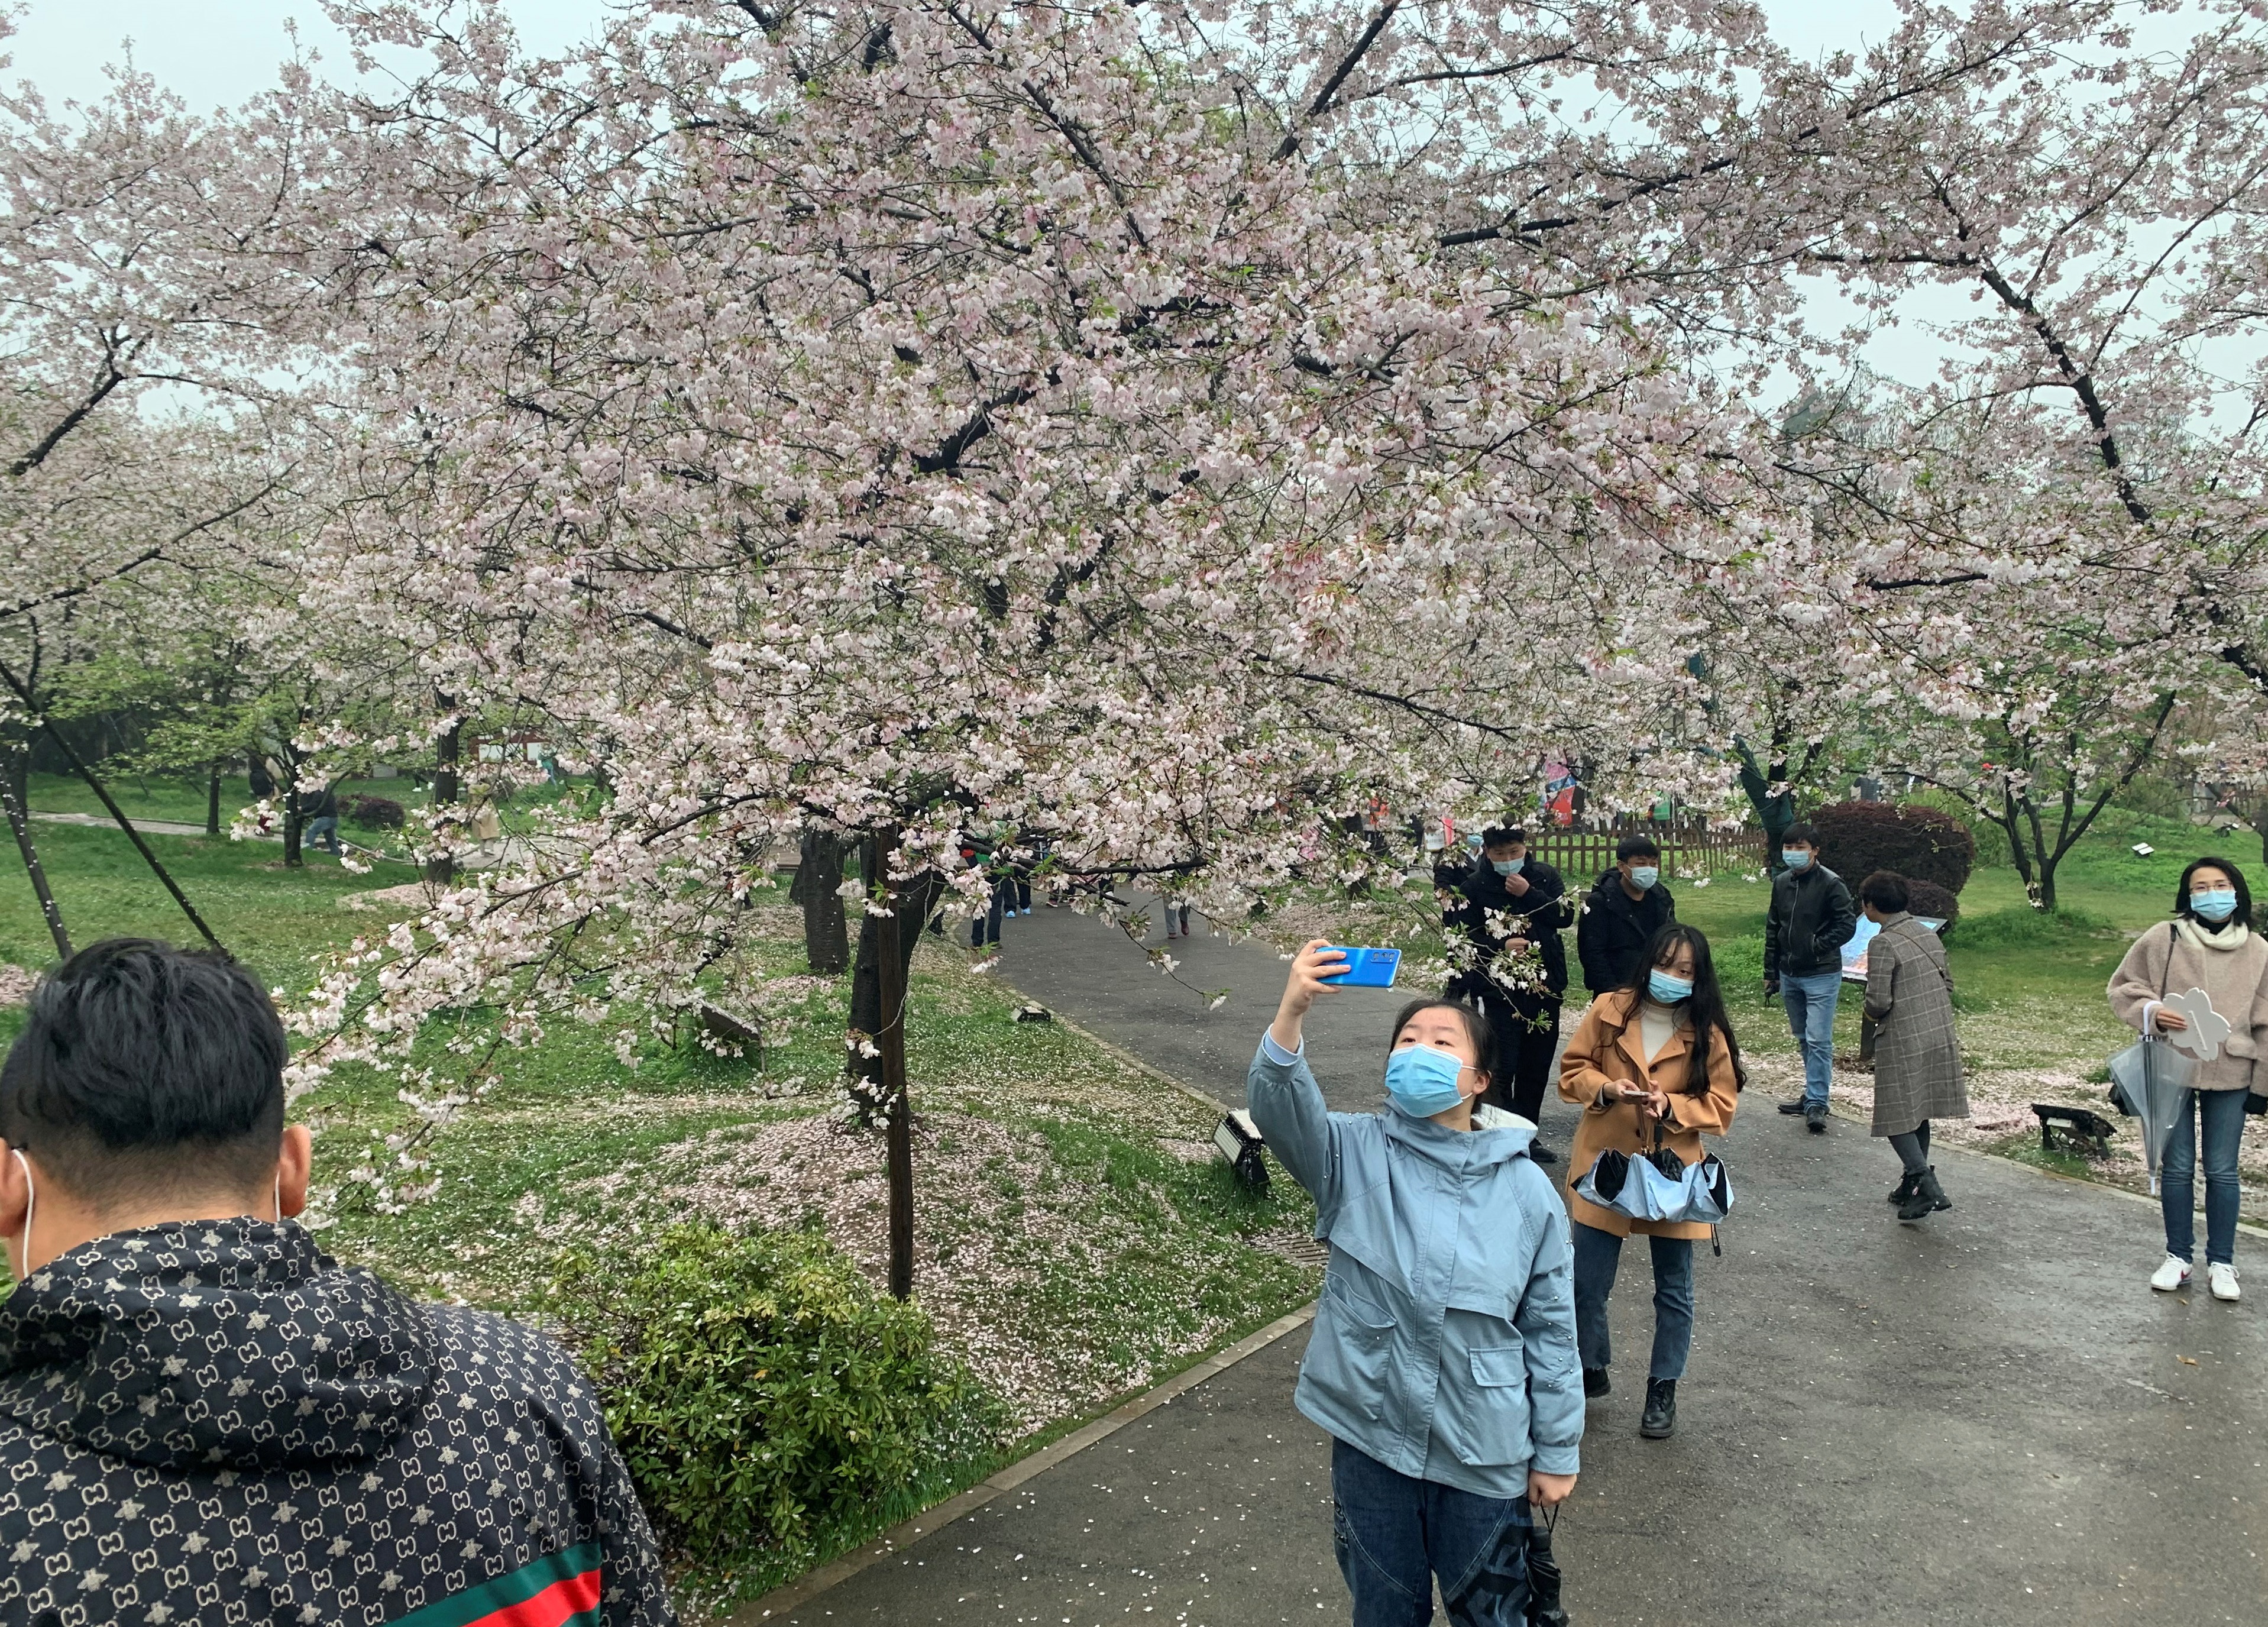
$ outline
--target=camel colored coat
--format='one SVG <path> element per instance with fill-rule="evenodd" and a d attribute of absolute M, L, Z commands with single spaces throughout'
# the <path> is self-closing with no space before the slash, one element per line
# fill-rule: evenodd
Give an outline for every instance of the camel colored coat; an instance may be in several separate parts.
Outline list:
<path fill-rule="evenodd" d="M 1579 1123 L 1568 1166 L 1568 1209 L 1574 1222 L 1619 1236 L 1637 1233 L 1705 1240 L 1712 1230 L 1705 1223 L 1634 1221 L 1628 1216 L 1591 1204 L 1573 1193 L 1574 1186 L 1603 1152 L 1613 1148 L 1635 1157 L 1653 1146 L 1653 1126 L 1639 1104 L 1613 1100 L 1614 1086 L 1627 1084 L 1661 1089 L 1670 1099 L 1671 1120 L 1663 1126 L 1662 1143 L 1690 1167 L 1703 1158 L 1702 1134 L 1724 1135 L 1737 1107 L 1737 1084 L 1730 1047 L 1719 1034 L 1712 1044 L 1708 1090 L 1699 1096 L 1685 1093 L 1686 1073 L 1693 1037 L 1690 1023 L 1680 1023 L 1649 1064 L 1645 1058 L 1637 1012 L 1638 995 L 1617 990 L 1594 998 L 1562 1053 L 1559 1088 L 1561 1099 L 1586 1108 Z"/>

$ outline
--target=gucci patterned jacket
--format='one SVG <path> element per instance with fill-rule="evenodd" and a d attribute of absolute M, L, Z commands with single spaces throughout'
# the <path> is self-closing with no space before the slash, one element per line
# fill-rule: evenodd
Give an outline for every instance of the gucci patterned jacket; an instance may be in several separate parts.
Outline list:
<path fill-rule="evenodd" d="M 185 1627 L 198 1624 L 384 1627 L 674 1627 L 652 1535 L 593 1394 L 560 1347 L 536 1331 L 482 1311 L 414 1304 L 368 1271 L 339 1267 L 297 1226 L 237 1220 L 151 1227 L 103 1237 L 41 1268 L 0 1305 L 0 1627 Z"/>

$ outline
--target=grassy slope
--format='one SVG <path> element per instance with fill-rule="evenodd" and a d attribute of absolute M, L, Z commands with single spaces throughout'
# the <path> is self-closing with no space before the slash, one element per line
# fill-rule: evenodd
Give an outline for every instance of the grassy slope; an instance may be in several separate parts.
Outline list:
<path fill-rule="evenodd" d="M 1007 1404 L 1004 1458 L 1051 1437 L 1307 1300 L 1319 1274 L 1276 1249 L 1312 1226 L 1312 1207 L 1287 1182 L 1260 1201 L 1239 1192 L 1204 1145 L 1212 1125 L 1204 1108 L 1059 1026 L 1014 1024 L 1012 1002 L 951 951 L 930 943 L 917 962 L 909 1049 L 922 1118 L 917 1152 L 920 1294 L 946 1338 Z M 615 1249 L 692 1212 L 727 1222 L 815 1226 L 872 1270 L 882 1258 L 881 1147 L 873 1136 L 836 1133 L 831 1117 L 847 1003 L 845 981 L 802 978 L 778 1013 L 784 1034 L 760 1072 L 746 1062 L 646 1044 L 636 1070 L 624 1068 L 606 1035 L 563 1025 L 537 1048 L 503 1055 L 494 1091 L 436 1145 L 441 1197 L 391 1217 L 347 1198 L 325 1233 L 326 1246 L 423 1292 L 524 1312 L 537 1298 L 557 1247 L 576 1240 Z M 160 836 L 151 841 L 230 946 L 273 986 L 304 988 L 315 954 L 395 917 L 340 910 L 337 897 L 411 879 L 397 865 L 355 877 L 324 857 L 289 872 L 273 846 Z M 122 836 L 110 830 L 44 825 L 40 849 L 77 941 L 123 932 L 183 939 L 187 926 Z M 345 1072 L 296 1109 L 317 1131 L 319 1187 L 378 1154 L 373 1140 L 409 1122 L 390 1082 Z M 961 1465 L 858 1527 L 817 1534 L 809 1550 L 753 1554 L 729 1572 L 686 1578 L 695 1604 L 760 1592 L 989 1471 L 987 1463 Z M 37 968 L 54 957 L 27 884 L 0 873 L 0 960 Z M 767 911 L 770 966 L 791 975 L 805 969 L 791 911 Z M 20 1025 L 16 1011 L 0 1011 L 0 1042 Z"/>

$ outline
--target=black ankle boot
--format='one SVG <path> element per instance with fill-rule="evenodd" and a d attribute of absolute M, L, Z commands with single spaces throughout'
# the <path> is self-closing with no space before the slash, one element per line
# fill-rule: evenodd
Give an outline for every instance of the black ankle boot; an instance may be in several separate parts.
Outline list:
<path fill-rule="evenodd" d="M 1933 1166 L 1916 1177 L 1913 1190 L 1897 1209 L 1898 1218 L 1904 1221 L 1918 1219 L 1937 1210 L 1948 1210 L 1952 1206 L 1939 1182 Z"/>
<path fill-rule="evenodd" d="M 1586 1398 L 1595 1398 L 1608 1395 L 1610 1390 L 1609 1371 L 1606 1367 L 1590 1368 L 1583 1369 L 1583 1387 Z"/>
<path fill-rule="evenodd" d="M 1908 1171 L 1902 1174 L 1901 1180 L 1888 1196 L 1888 1201 L 1894 1205 L 1902 1205 L 1911 1197 L 1918 1177 L 1915 1172 Z"/>
<path fill-rule="evenodd" d="M 1674 1433 L 1676 1417 L 1675 1380 L 1649 1379 L 1647 1385 L 1646 1404 L 1640 1425 L 1641 1437 L 1655 1439 L 1667 1439 Z"/>

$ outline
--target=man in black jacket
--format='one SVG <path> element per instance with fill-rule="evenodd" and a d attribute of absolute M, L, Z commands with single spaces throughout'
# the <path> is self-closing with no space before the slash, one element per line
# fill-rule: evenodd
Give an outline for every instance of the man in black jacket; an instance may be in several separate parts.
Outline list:
<path fill-rule="evenodd" d="M 145 940 L 110 940 L 82 951 L 34 989 L 27 1023 L 0 1070 L 0 1221 L 15 1286 L 0 1315 L 0 1623 L 314 1623 L 416 1622 L 425 1627 L 541 1622 L 586 1627 L 674 1627 L 652 1535 L 593 1394 L 562 1349 L 536 1331 L 479 1310 L 414 1304 L 365 1270 L 338 1267 L 290 1217 L 305 1208 L 309 1132 L 284 1124 L 285 1034 L 260 983 L 233 961 Z"/>
<path fill-rule="evenodd" d="M 1775 879 L 1766 921 L 1764 972 L 1766 996 L 1783 998 L 1790 1027 L 1800 1047 L 1806 1068 L 1803 1095 L 1778 1105 L 1782 1114 L 1802 1114 L 1812 1133 L 1824 1133 L 1829 1108 L 1834 1022 L 1842 980 L 1842 947 L 1854 934 L 1857 917 L 1851 893 L 1842 880 L 1818 862 L 1818 835 L 1814 826 L 1800 823 L 1791 826 L 1782 837 L 1783 872 Z"/>
<path fill-rule="evenodd" d="M 1457 970 L 1444 992 L 1448 998 L 1468 999 L 1486 1015 L 1497 1038 L 1489 1100 L 1535 1123 L 1551 1076 L 1568 975 L 1562 930 L 1572 918 L 1572 902 L 1557 871 L 1528 851 L 1527 831 L 1520 827 L 1496 826 L 1483 831 L 1483 849 L 1469 865 L 1439 865 L 1434 877 L 1444 899 L 1443 923 Z M 1530 1154 L 1540 1164 L 1556 1163 L 1556 1155 L 1538 1142 Z M 1460 956 L 1458 934 L 1470 958 Z"/>
<path fill-rule="evenodd" d="M 1584 901 L 1578 925 L 1578 950 L 1587 986 L 1594 996 L 1626 986 L 1641 969 L 1646 946 L 1660 927 L 1675 919 L 1674 898 L 1660 877 L 1660 847 L 1652 838 L 1633 833 L 1617 843 L 1616 867 L 1604 872 Z"/>

